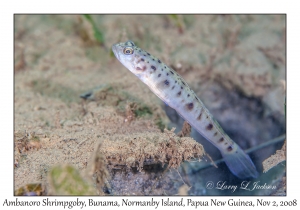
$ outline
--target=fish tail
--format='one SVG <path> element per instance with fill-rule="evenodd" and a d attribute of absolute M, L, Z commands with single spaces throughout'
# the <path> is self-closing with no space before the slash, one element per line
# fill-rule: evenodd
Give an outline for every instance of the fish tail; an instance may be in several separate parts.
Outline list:
<path fill-rule="evenodd" d="M 258 173 L 254 164 L 248 155 L 238 146 L 237 145 L 237 150 L 233 153 L 222 153 L 224 160 L 231 172 L 239 178 L 242 179 L 248 178 L 253 177 L 251 178 L 256 178 L 258 177 Z"/>

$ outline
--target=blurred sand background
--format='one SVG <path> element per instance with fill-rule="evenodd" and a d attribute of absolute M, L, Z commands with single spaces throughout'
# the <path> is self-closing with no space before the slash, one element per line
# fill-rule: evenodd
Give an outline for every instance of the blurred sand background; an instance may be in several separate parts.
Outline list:
<path fill-rule="evenodd" d="M 15 15 L 15 26 L 14 118 L 15 154 L 14 178 L 15 190 L 29 183 L 41 183 L 47 195 L 52 187 L 49 177 L 49 172 L 53 166 L 70 164 L 98 190 L 95 194 L 132 195 L 173 195 L 177 194 L 204 195 L 210 194 L 204 189 L 205 178 L 184 178 L 190 169 L 175 171 L 170 170 L 165 176 L 164 168 L 154 167 L 139 171 L 129 171 L 128 167 L 144 164 L 146 156 L 130 156 L 124 153 L 117 161 L 127 169 L 116 169 L 116 164 L 111 162 L 112 167 L 107 167 L 107 156 L 99 147 L 104 144 L 117 150 L 122 141 L 134 142 L 135 139 L 141 139 L 142 143 L 132 146 L 134 155 L 138 149 L 147 147 L 146 141 L 162 141 L 167 146 L 172 139 L 183 141 L 174 135 L 163 132 L 164 128 L 176 127 L 175 134 L 181 130 L 182 120 L 159 100 L 142 82 L 120 64 L 111 51 L 111 46 L 118 42 L 132 40 L 139 46 L 159 58 L 179 73 L 189 84 L 229 135 L 245 149 L 252 148 L 259 144 L 285 134 L 285 126 L 286 36 L 286 21 L 284 15 L 93 15 L 89 16 L 77 15 Z M 214 160 L 220 158 L 213 146 L 205 143 L 192 131 L 192 138 L 185 137 L 189 143 L 176 151 L 180 154 L 196 146 L 200 152 L 204 152 L 201 145 Z M 98 173 L 106 174 L 98 187 L 93 168 L 91 177 L 87 177 L 88 166 L 94 164 L 96 150 L 104 157 L 103 168 Z M 282 142 L 251 154 L 260 172 L 264 169 L 260 163 L 282 147 Z M 94 101 L 81 99 L 80 95 L 90 93 L 95 95 L 99 92 L 100 96 Z M 277 173 L 275 184 L 285 175 L 283 169 Z M 153 158 L 148 150 L 143 151 L 151 161 Z M 186 159 L 193 157 L 192 153 L 187 153 Z M 189 190 L 182 191 L 187 184 Z M 184 160 L 175 159 L 179 164 Z M 271 194 L 276 192 L 269 191 L 263 193 Z M 196 143 L 193 138 L 202 144 Z M 218 170 L 227 170 L 222 167 Z"/>

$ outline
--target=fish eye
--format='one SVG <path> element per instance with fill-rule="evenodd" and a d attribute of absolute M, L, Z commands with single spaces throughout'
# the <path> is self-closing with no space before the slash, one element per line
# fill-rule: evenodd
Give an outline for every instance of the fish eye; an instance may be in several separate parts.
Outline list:
<path fill-rule="evenodd" d="M 134 50 L 130 47 L 126 47 L 125 49 L 124 47 L 123 53 L 127 55 L 133 54 Z"/>

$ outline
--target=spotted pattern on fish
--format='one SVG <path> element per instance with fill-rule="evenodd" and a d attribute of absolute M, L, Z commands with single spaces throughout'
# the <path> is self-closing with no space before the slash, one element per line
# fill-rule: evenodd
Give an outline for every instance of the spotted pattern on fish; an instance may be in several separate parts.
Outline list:
<path fill-rule="evenodd" d="M 158 97 L 175 110 L 195 129 L 204 137 L 218 148 L 222 155 L 227 165 L 233 174 L 242 179 L 249 177 L 257 177 L 258 174 L 256 170 L 255 166 L 249 156 L 226 134 L 207 109 L 202 102 L 190 88 L 187 83 L 181 76 L 159 59 L 138 47 L 131 41 L 124 42 L 113 45 L 112 49 L 117 59 L 129 70 L 134 74 L 152 90 Z M 165 70 L 167 74 L 162 74 Z"/>

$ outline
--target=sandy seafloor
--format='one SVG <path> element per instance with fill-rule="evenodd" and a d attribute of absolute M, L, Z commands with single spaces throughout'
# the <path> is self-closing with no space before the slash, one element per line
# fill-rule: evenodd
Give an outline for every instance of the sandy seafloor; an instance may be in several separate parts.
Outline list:
<path fill-rule="evenodd" d="M 66 167 L 70 165 L 77 171 L 90 188 L 81 194 L 119 195 L 285 195 L 285 162 L 277 158 L 272 169 L 263 174 L 262 162 L 281 148 L 285 139 L 276 143 L 269 143 L 263 149 L 257 146 L 285 134 L 286 28 L 285 15 L 92 15 L 95 29 L 85 16 L 77 15 L 15 15 L 14 122 L 15 149 L 14 154 L 14 189 L 19 189 L 33 183 L 41 184 L 43 195 L 53 195 L 70 194 L 69 190 L 57 186 L 50 174 L 53 167 Z M 223 163 L 215 167 L 204 167 L 210 160 L 207 156 L 184 162 L 193 152 L 192 148 L 198 148 L 199 155 L 203 153 L 202 144 L 207 154 L 214 160 L 221 158 L 217 149 L 193 130 L 190 137 L 179 138 L 174 135 L 181 130 L 183 121 L 174 111 L 167 107 L 136 77 L 118 62 L 111 52 L 111 45 L 131 39 L 139 46 L 160 59 L 180 74 L 200 98 L 229 136 L 244 149 L 253 149 L 251 156 L 261 176 L 254 180 L 246 180 L 252 184 L 256 182 L 276 187 L 272 189 L 232 191 L 228 190 L 208 189 L 206 185 L 208 181 L 239 185 L 245 180 L 241 180 L 232 175 Z M 94 90 L 95 100 L 83 100 L 80 95 Z M 164 127 L 169 129 L 176 127 L 174 132 L 163 132 Z M 158 145 L 165 149 L 156 151 Z M 98 31 L 98 41 L 94 31 Z"/>

